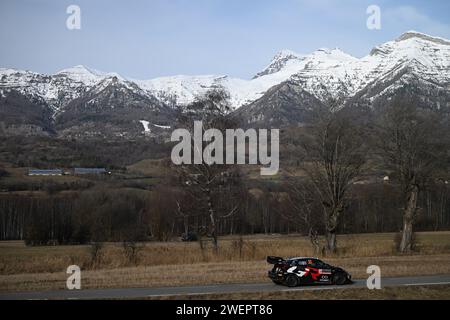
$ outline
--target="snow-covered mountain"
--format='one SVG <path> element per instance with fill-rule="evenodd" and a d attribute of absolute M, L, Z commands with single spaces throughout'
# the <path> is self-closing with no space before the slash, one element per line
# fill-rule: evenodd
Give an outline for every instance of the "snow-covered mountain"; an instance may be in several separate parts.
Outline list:
<path fill-rule="evenodd" d="M 75 66 L 50 75 L 41 74 L 29 71 L 0 68 L 0 94 L 9 90 L 15 90 L 33 99 L 48 103 L 57 113 L 72 100 L 81 96 L 105 82 L 105 80 L 114 78 L 129 87 L 134 86 L 136 90 L 141 91 L 147 95 L 157 97 L 160 101 L 169 105 L 186 105 L 203 96 L 210 90 L 225 89 L 229 94 L 232 107 L 236 108 L 244 104 L 255 100 L 263 95 L 265 91 L 274 85 L 286 80 L 294 73 L 288 68 L 276 73 L 250 81 L 224 76 L 179 76 L 165 77 L 148 80 L 141 80 L 127 79 L 117 74 L 99 72 L 83 66 Z"/>
<path fill-rule="evenodd" d="M 271 88 L 288 80 L 298 84 L 303 89 L 323 102 L 333 99 L 350 99 L 369 86 L 374 87 L 399 74 L 407 68 L 410 72 L 408 77 L 416 77 L 445 89 L 450 81 L 450 41 L 416 32 L 411 31 L 404 34 L 396 40 L 385 43 L 373 49 L 367 56 L 360 58 L 354 57 L 338 49 L 320 49 L 308 55 L 301 55 L 288 50 L 281 51 L 273 58 L 270 64 L 250 80 L 237 79 L 226 76 L 182 76 L 161 78 L 136 82 L 143 88 L 163 100 L 170 98 L 176 99 L 178 103 L 187 104 L 208 91 L 217 88 L 223 88 L 229 93 L 231 106 L 236 109 L 259 99 Z"/>
<path fill-rule="evenodd" d="M 351 104 L 370 106 L 385 99 L 389 99 L 401 90 L 405 90 L 414 95 L 420 101 L 426 103 L 428 108 L 445 108 L 450 111 L 450 41 L 440 38 L 432 37 L 418 32 L 410 31 L 393 41 L 388 42 L 376 47 L 366 56 L 359 59 L 348 55 L 337 49 L 331 50 L 321 49 L 303 57 L 291 55 L 289 69 L 297 69 L 288 80 L 273 87 L 257 100 L 239 109 L 236 113 L 249 124 L 266 123 L 301 123 L 310 111 L 319 105 L 325 105 L 331 101 L 337 102 L 343 107 Z"/>
<path fill-rule="evenodd" d="M 46 103 L 56 112 L 73 100 L 85 94 L 91 89 L 108 79 L 118 78 L 124 83 L 131 85 L 131 83 L 115 73 L 105 73 L 91 69 L 81 65 L 62 70 L 52 75 L 46 75 L 28 71 L 0 68 L 0 94 L 4 94 L 11 90 L 17 91 L 34 100 L 39 100 Z"/>
<path fill-rule="evenodd" d="M 0 98 L 13 91 L 22 95 L 34 103 L 48 106 L 53 119 L 57 119 L 70 105 L 70 110 L 74 110 L 74 101 L 83 101 L 83 106 L 95 105 L 100 108 L 100 102 L 107 103 L 113 102 L 124 104 L 136 105 L 145 106 L 152 110 L 187 105 L 205 96 L 212 90 L 223 90 L 227 95 L 232 108 L 250 123 L 270 120 L 266 114 L 269 109 L 271 118 L 276 117 L 277 112 L 289 118 L 291 113 L 305 105 L 310 109 L 319 104 L 325 104 L 331 99 L 344 103 L 357 100 L 370 103 L 382 96 L 388 95 L 402 87 L 413 84 L 417 87 L 422 100 L 435 96 L 434 103 L 440 107 L 450 107 L 448 99 L 450 87 L 450 41 L 416 32 L 410 31 L 393 40 L 376 47 L 366 57 L 356 58 L 338 49 L 319 49 L 309 54 L 303 55 L 287 50 L 280 51 L 265 68 L 249 80 L 230 77 L 225 75 L 188 76 L 183 75 L 144 80 L 136 80 L 127 78 L 114 73 L 105 73 L 82 66 L 77 66 L 49 75 L 26 71 L 0 68 Z M 120 99 L 110 99 L 108 95 L 119 95 Z"/>
<path fill-rule="evenodd" d="M 26 71 L 7 69 L 0 69 L 0 88 L 14 88 L 25 94 L 43 99 L 57 109 L 72 99 L 78 97 L 105 79 L 114 77 L 128 85 L 136 84 L 139 88 L 169 104 L 188 104 L 210 91 L 218 88 L 225 89 L 229 94 L 232 107 L 236 108 L 254 101 L 261 97 L 268 89 L 289 79 L 299 82 L 309 92 L 322 100 L 328 97 L 347 96 L 353 95 L 370 83 L 385 78 L 405 66 L 413 67 L 420 76 L 432 82 L 445 83 L 449 81 L 450 53 L 450 41 L 416 32 L 410 31 L 395 40 L 383 44 L 373 49 L 369 55 L 359 59 L 351 56 L 338 49 L 320 49 L 308 55 L 301 55 L 289 50 L 283 50 L 276 54 L 268 66 L 249 80 L 234 78 L 224 75 L 182 76 L 161 77 L 149 80 L 138 80 L 128 79 L 115 73 L 105 73 L 82 66 L 77 66 L 63 70 L 53 75 L 47 75 Z"/>

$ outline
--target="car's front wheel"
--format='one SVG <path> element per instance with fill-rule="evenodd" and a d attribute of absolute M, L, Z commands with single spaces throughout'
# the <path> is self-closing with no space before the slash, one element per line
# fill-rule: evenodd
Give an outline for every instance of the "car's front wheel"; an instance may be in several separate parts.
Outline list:
<path fill-rule="evenodd" d="M 298 286 L 299 283 L 298 278 L 296 275 L 291 274 L 287 276 L 285 280 L 285 284 L 289 287 L 294 287 Z"/>
<path fill-rule="evenodd" d="M 345 274 L 341 272 L 337 272 L 333 277 L 333 284 L 338 285 L 342 285 L 346 283 L 347 278 Z"/>

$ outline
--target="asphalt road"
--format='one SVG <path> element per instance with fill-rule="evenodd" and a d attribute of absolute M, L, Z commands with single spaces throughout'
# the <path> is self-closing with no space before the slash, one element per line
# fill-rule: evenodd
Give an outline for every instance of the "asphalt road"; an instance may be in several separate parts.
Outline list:
<path fill-rule="evenodd" d="M 362 280 L 355 280 L 353 284 L 340 286 L 320 285 L 303 286 L 294 288 L 290 288 L 273 284 L 269 280 L 265 283 L 243 284 L 226 284 L 174 287 L 142 288 L 93 289 L 81 290 L 36 291 L 28 292 L 6 293 L 0 293 L 0 300 L 23 300 L 70 299 L 99 299 L 142 298 L 154 296 L 176 296 L 217 293 L 248 292 L 275 291 L 310 290 L 329 290 L 347 288 L 357 288 L 366 287 L 366 279 Z M 433 275 L 431 276 L 399 277 L 393 278 L 382 278 L 381 283 L 381 287 L 396 286 L 412 286 L 427 285 L 450 284 L 450 275 Z"/>

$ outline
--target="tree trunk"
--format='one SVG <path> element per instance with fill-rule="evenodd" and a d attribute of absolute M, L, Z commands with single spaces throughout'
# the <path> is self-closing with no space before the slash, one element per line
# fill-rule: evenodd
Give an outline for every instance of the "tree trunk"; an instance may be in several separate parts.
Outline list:
<path fill-rule="evenodd" d="M 313 244 L 315 255 L 318 256 L 321 252 L 320 243 L 319 241 L 318 232 L 310 228 L 309 232 L 309 236 L 312 246 Z"/>
<path fill-rule="evenodd" d="M 218 248 L 218 244 L 216 228 L 214 213 L 214 211 L 212 210 L 210 210 L 210 215 L 211 229 L 210 236 L 211 234 L 214 250 L 217 254 Z"/>
<path fill-rule="evenodd" d="M 215 212 L 212 205 L 211 199 L 208 195 L 209 218 L 210 216 L 210 235 L 212 238 L 212 239 L 214 251 L 216 254 L 218 250 L 218 243 L 216 225 Z"/>
<path fill-rule="evenodd" d="M 337 244 L 336 243 L 336 234 L 335 230 L 327 230 L 326 237 L 327 247 L 327 251 L 331 253 L 335 253 L 336 251 Z"/>
<path fill-rule="evenodd" d="M 189 231 L 189 220 L 188 215 L 183 215 L 183 218 L 184 228 L 185 235 L 188 239 L 189 235 L 188 237 Z"/>
<path fill-rule="evenodd" d="M 417 201 L 419 190 L 417 185 L 412 185 L 409 189 L 407 196 L 406 206 L 405 206 L 403 218 L 403 222 L 402 237 L 399 249 L 401 253 L 410 252 L 412 249 L 413 241 L 413 225 L 416 214 L 417 208 Z"/>
<path fill-rule="evenodd" d="M 338 219 L 340 214 L 343 210 L 343 204 L 339 204 L 331 207 L 325 207 L 325 212 L 326 220 L 325 224 L 326 228 L 326 248 L 329 253 L 335 253 L 337 248 L 336 233 L 337 228 L 338 224 Z"/>

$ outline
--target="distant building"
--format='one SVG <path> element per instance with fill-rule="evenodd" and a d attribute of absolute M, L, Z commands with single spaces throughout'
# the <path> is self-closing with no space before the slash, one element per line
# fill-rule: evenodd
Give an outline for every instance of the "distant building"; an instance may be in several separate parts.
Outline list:
<path fill-rule="evenodd" d="M 111 172 L 109 172 L 104 168 L 74 168 L 74 173 L 75 175 L 92 174 L 108 174 Z"/>
<path fill-rule="evenodd" d="M 28 171 L 28 175 L 31 176 L 60 176 L 63 174 L 63 170 L 59 169 L 31 169 Z"/>

